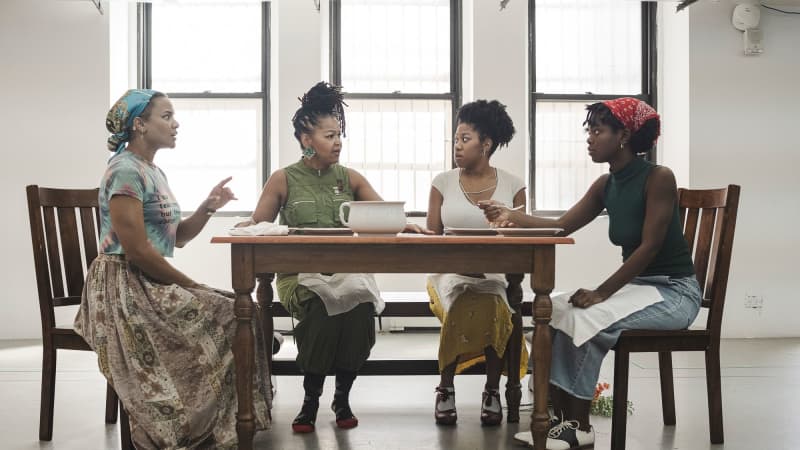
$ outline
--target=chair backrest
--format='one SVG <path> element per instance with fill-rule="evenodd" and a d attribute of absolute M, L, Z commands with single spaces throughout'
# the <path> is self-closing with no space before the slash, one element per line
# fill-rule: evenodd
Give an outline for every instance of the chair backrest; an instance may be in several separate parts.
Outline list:
<path fill-rule="evenodd" d="M 40 310 L 42 322 L 43 337 L 47 340 L 49 331 L 55 327 L 54 307 L 79 304 L 84 283 L 86 269 L 98 254 L 99 219 L 98 200 L 99 189 L 55 189 L 29 185 L 26 189 Z"/>
<path fill-rule="evenodd" d="M 678 199 L 680 215 L 685 237 L 692 253 L 697 278 L 703 292 L 703 307 L 709 308 L 706 327 L 719 339 L 730 265 L 740 192 L 740 185 L 728 185 L 727 188 L 702 190 L 679 189 Z"/>

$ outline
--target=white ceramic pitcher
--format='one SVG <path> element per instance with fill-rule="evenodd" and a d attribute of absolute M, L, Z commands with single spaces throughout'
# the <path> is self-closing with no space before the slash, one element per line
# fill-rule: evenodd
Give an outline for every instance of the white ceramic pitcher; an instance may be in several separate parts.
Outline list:
<path fill-rule="evenodd" d="M 394 235 L 403 230 L 406 224 L 406 218 L 404 210 L 404 201 L 351 201 L 340 204 L 339 215 L 341 222 L 355 232 L 361 235 Z M 345 209 L 350 210 L 346 221 L 345 219 Z"/>

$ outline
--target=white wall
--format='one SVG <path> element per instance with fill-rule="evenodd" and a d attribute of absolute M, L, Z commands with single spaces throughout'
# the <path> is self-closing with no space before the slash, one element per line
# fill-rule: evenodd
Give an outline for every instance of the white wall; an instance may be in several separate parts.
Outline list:
<path fill-rule="evenodd" d="M 763 12 L 766 53 L 758 57 L 742 57 L 740 33 L 730 26 L 731 3 L 699 2 L 678 15 L 668 3 L 659 19 L 659 107 L 665 124 L 658 159 L 674 169 L 681 185 L 708 187 L 738 182 L 744 186 L 723 332 L 727 336 L 797 336 L 791 321 L 800 309 L 794 306 L 789 276 L 798 239 L 788 229 L 800 216 L 794 195 L 800 188 L 788 170 L 798 162 L 789 129 L 797 117 L 798 92 L 791 90 L 800 65 L 789 47 L 800 38 L 797 18 Z M 0 113 L 0 135 L 7 139 L 2 154 L 19 162 L 4 164 L 1 183 L 10 201 L 2 243 L 7 256 L 0 264 L 0 280 L 8 296 L 0 305 L 0 338 L 38 337 L 39 321 L 23 186 L 30 183 L 72 187 L 95 186 L 106 162 L 104 116 L 110 103 L 109 78 L 108 19 L 87 2 L 5 0 L 0 3 L 0 96 L 5 104 Z M 507 105 L 518 132 L 510 147 L 497 153 L 493 163 L 527 179 L 527 1 L 514 1 L 502 12 L 495 1 L 465 0 L 465 100 L 495 97 Z M 323 20 L 310 1 L 282 1 L 272 3 L 273 48 L 272 125 L 273 169 L 297 160 L 299 150 L 289 121 L 299 104 L 296 98 L 326 75 L 321 62 L 324 51 Z M 574 235 L 577 245 L 558 249 L 556 290 L 596 285 L 620 264 L 619 250 L 607 243 L 607 222 L 601 218 Z M 231 286 L 228 247 L 207 244 L 211 235 L 222 233 L 236 218 L 215 218 L 191 246 L 177 251 L 174 264 L 196 279 L 221 287 Z M 423 289 L 422 275 L 379 276 L 383 290 Z M 742 308 L 745 292 L 765 296 L 765 306 L 760 315 Z M 782 205 L 777 220 L 769 218 L 773 205 Z"/>
<path fill-rule="evenodd" d="M 99 14 L 91 2 L 5 0 L 0 3 L 0 131 L 3 158 L 0 191 L 4 192 L 4 231 L 0 235 L 3 257 L 0 267 L 0 284 L 3 288 L 3 297 L 0 303 L 0 337 L 40 337 L 40 325 L 29 226 L 24 188 L 29 184 L 68 187 L 96 186 L 102 173 L 108 152 L 104 145 L 107 135 L 104 129 L 105 115 L 108 109 L 109 62 L 107 17 Z"/>
<path fill-rule="evenodd" d="M 689 89 L 690 76 L 689 57 L 690 42 L 689 23 L 689 16 L 688 12 L 676 13 L 671 5 L 657 9 L 658 21 L 657 33 L 658 45 L 657 63 L 658 67 L 657 88 L 657 109 L 665 119 L 658 142 L 657 157 L 659 163 L 671 168 L 675 175 L 678 186 L 690 186 L 690 119 L 691 115 Z"/>
<path fill-rule="evenodd" d="M 691 185 L 698 188 L 713 187 L 734 183 L 742 185 L 742 190 L 724 320 L 723 333 L 730 336 L 798 336 L 797 318 L 800 308 L 797 302 L 797 290 L 792 280 L 797 278 L 797 253 L 800 248 L 796 226 L 800 218 L 800 182 L 796 170 L 800 163 L 796 133 L 800 114 L 800 92 L 796 89 L 800 66 L 797 47 L 800 42 L 800 16 L 782 14 L 762 9 L 760 29 L 764 32 L 764 53 L 758 56 L 743 56 L 742 33 L 730 25 L 734 1 L 698 2 L 690 8 L 690 75 L 689 90 L 691 121 L 690 140 L 691 150 L 690 175 Z M 746 294 L 764 296 L 764 308 L 759 312 L 743 308 Z"/>

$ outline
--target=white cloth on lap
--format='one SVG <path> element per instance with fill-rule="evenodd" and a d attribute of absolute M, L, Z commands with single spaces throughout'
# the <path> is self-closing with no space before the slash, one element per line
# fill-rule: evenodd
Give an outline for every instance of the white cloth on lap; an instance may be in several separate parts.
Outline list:
<path fill-rule="evenodd" d="M 337 273 L 330 275 L 315 273 L 299 273 L 297 278 L 298 284 L 303 285 L 318 295 L 324 304 L 329 317 L 350 311 L 360 304 L 370 302 L 374 304 L 376 314 L 380 314 L 383 310 L 385 305 L 380 293 L 375 279 L 372 274 L 354 273 Z"/>
<path fill-rule="evenodd" d="M 569 292 L 552 297 L 553 308 L 551 326 L 571 336 L 574 344 L 578 347 L 615 322 L 664 299 L 655 286 L 629 283 L 603 302 L 584 308 L 575 307 L 568 301 L 575 291 Z"/>
<path fill-rule="evenodd" d="M 288 226 L 276 224 L 264 221 L 262 222 L 244 227 L 233 227 L 228 230 L 229 235 L 236 236 L 258 236 L 281 235 L 288 235 L 289 231 Z"/>
<path fill-rule="evenodd" d="M 447 313 L 457 298 L 467 290 L 479 293 L 491 294 L 499 296 L 503 299 L 509 310 L 513 314 L 513 310 L 508 303 L 506 292 L 507 283 L 503 274 L 484 274 L 484 278 L 478 278 L 457 274 L 432 274 L 428 276 L 428 281 L 433 287 L 440 301 L 443 310 Z"/>

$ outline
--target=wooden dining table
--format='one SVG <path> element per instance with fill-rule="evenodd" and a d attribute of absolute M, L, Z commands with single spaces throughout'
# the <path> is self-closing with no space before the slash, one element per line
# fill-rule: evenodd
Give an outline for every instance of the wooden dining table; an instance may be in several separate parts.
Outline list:
<path fill-rule="evenodd" d="M 544 450 L 548 423 L 547 398 L 551 356 L 551 338 L 549 326 L 552 310 L 551 295 L 555 279 L 555 250 L 557 245 L 574 244 L 573 238 L 548 236 L 439 236 L 412 234 L 399 234 L 395 236 L 321 235 L 256 236 L 214 236 L 211 242 L 217 244 L 230 244 L 231 252 L 232 286 L 235 294 L 234 308 L 237 326 L 233 348 L 235 363 L 238 404 L 237 431 L 240 449 L 252 449 L 255 426 L 253 407 L 254 336 L 251 327 L 254 311 L 252 296 L 258 274 L 271 273 L 330 272 L 351 273 L 529 273 L 534 294 L 532 313 L 534 332 L 532 345 L 534 396 L 531 424 L 535 449 Z"/>

